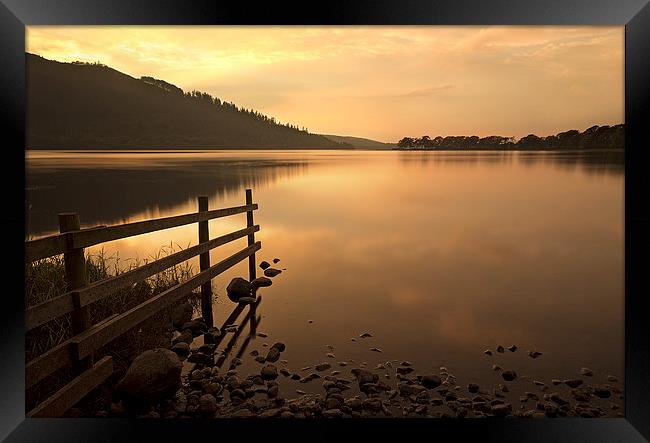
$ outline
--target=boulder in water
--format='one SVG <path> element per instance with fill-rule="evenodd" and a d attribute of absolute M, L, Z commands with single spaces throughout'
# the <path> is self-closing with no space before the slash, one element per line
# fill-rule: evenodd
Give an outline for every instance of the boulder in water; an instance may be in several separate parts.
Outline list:
<path fill-rule="evenodd" d="M 240 277 L 235 277 L 237 278 L 232 279 L 226 288 L 227 294 L 230 300 L 237 302 L 240 298 L 245 297 L 251 297 L 251 284 L 246 280 Z"/>

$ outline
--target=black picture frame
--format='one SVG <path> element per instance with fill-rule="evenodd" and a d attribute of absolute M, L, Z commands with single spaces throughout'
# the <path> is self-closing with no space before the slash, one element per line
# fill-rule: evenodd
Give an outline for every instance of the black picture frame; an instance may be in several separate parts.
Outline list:
<path fill-rule="evenodd" d="M 650 147 L 649 109 L 650 95 L 650 6 L 647 0 L 537 0 L 530 2 L 511 0 L 482 1 L 462 0 L 423 0 L 332 2 L 318 2 L 295 5 L 267 1 L 262 3 L 173 0 L 118 1 L 92 0 L 0 0 L 0 57 L 1 137 L 5 163 L 3 176 L 7 184 L 0 224 L 4 233 L 7 260 L 3 271 L 12 288 L 4 286 L 2 317 L 2 358 L 0 384 L 0 437 L 12 441 L 124 441 L 137 440 L 162 441 L 194 438 L 186 434 L 205 432 L 209 438 L 332 440 L 342 437 L 356 440 L 383 437 L 398 439 L 415 438 L 411 432 L 429 438 L 477 441 L 586 442 L 640 442 L 650 438 L 650 313 L 646 299 L 650 296 L 650 207 L 647 195 L 650 181 L 646 172 Z M 373 419 L 329 421 L 243 420 L 238 421 L 91 419 L 25 419 L 24 300 L 21 291 L 24 268 L 20 260 L 24 251 L 24 161 L 25 123 L 25 25 L 58 25 L 125 24 L 180 24 L 191 25 L 220 24 L 311 24 L 550 25 L 625 25 L 625 341 L 625 418 L 590 419 L 562 418 L 543 420 L 512 420 L 494 419 L 450 420 Z"/>

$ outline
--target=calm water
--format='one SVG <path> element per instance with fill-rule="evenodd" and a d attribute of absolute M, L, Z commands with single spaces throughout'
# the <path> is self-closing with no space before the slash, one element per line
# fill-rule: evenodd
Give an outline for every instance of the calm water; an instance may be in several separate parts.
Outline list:
<path fill-rule="evenodd" d="M 623 251 L 623 154 L 455 152 L 199 151 L 171 153 L 104 153 L 28 152 L 27 163 L 28 232 L 34 237 L 57 231 L 57 212 L 78 211 L 84 226 L 121 223 L 196 211 L 196 195 L 209 195 L 211 208 L 244 204 L 244 188 L 251 187 L 259 207 L 254 220 L 262 227 L 256 238 L 263 242 L 257 261 L 279 257 L 284 270 L 271 287 L 259 291 L 264 300 L 258 311 L 263 317 L 258 329 L 270 337 L 251 341 L 244 354 L 280 339 L 288 345 L 283 355 L 292 371 L 327 360 L 337 369 L 336 361 L 367 362 L 369 368 L 389 360 L 410 360 L 419 373 L 447 366 L 462 385 L 471 380 L 487 386 L 503 381 L 491 368 L 494 362 L 537 380 L 574 377 L 581 366 L 593 368 L 600 383 L 608 373 L 623 378 Z M 198 228 L 194 225 L 103 244 L 106 254 L 119 253 L 120 260 L 151 257 L 165 247 L 196 245 Z M 215 323 L 219 325 L 235 305 L 224 296 L 227 283 L 235 276 L 247 276 L 246 261 L 215 280 Z M 209 222 L 212 237 L 246 226 L 245 214 Z M 489 358 L 483 355 L 483 349 L 515 343 L 521 350 Z M 245 246 L 245 239 L 212 252 L 212 263 Z M 323 391 L 318 382 L 293 386 L 308 391 Z M 534 360 L 524 354 L 527 350 L 543 351 L 543 356 Z M 252 371 L 259 365 L 247 358 L 242 369 Z M 515 390 L 532 390 L 530 381 L 522 380 Z M 333 345 L 336 359 L 327 358 L 328 345 Z M 362 332 L 371 332 L 373 338 L 358 339 Z"/>

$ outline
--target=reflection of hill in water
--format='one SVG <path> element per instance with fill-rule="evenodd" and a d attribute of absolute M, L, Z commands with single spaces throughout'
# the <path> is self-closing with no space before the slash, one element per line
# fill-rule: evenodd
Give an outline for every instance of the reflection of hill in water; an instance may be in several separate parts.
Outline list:
<path fill-rule="evenodd" d="M 219 161 L 202 159 L 197 161 L 172 162 L 146 166 L 122 167 L 118 164 L 103 165 L 93 164 L 70 166 L 58 165 L 54 162 L 41 163 L 36 161 L 27 168 L 26 200 L 31 207 L 28 213 L 29 233 L 33 235 L 58 230 L 58 212 L 79 212 L 83 227 L 109 223 L 119 223 L 128 218 L 146 211 L 156 211 L 165 212 L 194 199 L 199 195 L 225 197 L 237 193 L 248 187 L 254 188 L 273 183 L 283 178 L 305 174 L 307 162 L 259 160 L 249 161 Z"/>
<path fill-rule="evenodd" d="M 588 174 L 598 175 L 602 174 L 613 175 L 620 175 L 624 173 L 624 163 L 625 157 L 623 151 L 618 150 L 614 151 L 569 151 L 565 152 L 555 151 L 539 151 L 535 152 L 509 151 L 500 152 L 492 151 L 477 151 L 459 152 L 429 151 L 423 152 L 411 151 L 399 152 L 399 160 L 405 164 L 438 165 L 451 164 L 474 165 L 501 165 L 515 162 L 524 166 L 531 166 L 544 164 L 567 170 L 579 169 Z"/>

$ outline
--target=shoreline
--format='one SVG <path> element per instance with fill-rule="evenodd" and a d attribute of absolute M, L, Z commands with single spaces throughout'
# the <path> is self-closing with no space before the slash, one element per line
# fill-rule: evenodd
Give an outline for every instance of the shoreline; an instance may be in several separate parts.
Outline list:
<path fill-rule="evenodd" d="M 326 345 L 322 362 L 298 369 L 280 357 L 287 347 L 284 342 L 266 343 L 243 356 L 247 342 L 233 359 L 228 356 L 229 350 L 219 353 L 213 345 L 192 342 L 202 336 L 193 328 L 188 346 L 178 346 L 180 336 L 188 332 L 175 332 L 176 350 L 183 362 L 182 381 L 175 393 L 159 402 L 134 407 L 127 401 L 122 400 L 112 403 L 110 409 L 96 412 L 99 417 L 129 417 L 157 419 L 192 418 L 284 418 L 307 419 L 338 418 L 489 418 L 622 417 L 624 406 L 623 390 L 617 377 L 599 373 L 583 367 L 565 379 L 544 380 L 508 367 L 501 361 L 504 354 L 527 359 L 545 358 L 542 352 L 521 350 L 515 345 L 484 350 L 482 358 L 492 365 L 495 383 L 480 385 L 469 380 L 459 381 L 446 366 L 424 372 L 408 361 L 388 360 L 373 367 L 366 363 L 337 357 L 335 346 Z M 239 371 L 244 359 L 255 360 L 257 371 Z M 371 334 L 363 333 L 351 340 L 370 345 Z M 251 332 L 250 337 L 268 338 L 268 334 Z M 236 329 L 226 329 L 218 334 L 238 333 Z M 384 360 L 381 349 L 371 348 Z M 200 324 L 202 320 L 196 319 L 190 323 Z"/>

